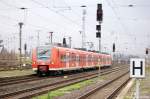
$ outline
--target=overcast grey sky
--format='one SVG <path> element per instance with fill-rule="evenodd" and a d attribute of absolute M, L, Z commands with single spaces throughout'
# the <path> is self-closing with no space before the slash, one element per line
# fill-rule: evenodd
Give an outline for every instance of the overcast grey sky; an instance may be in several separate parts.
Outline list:
<path fill-rule="evenodd" d="M 23 31 L 23 45 L 25 42 L 28 44 L 28 48 L 35 47 L 37 44 L 37 33 L 39 30 L 40 36 L 40 43 L 42 44 L 48 41 L 49 32 L 54 31 L 54 42 L 62 42 L 62 38 L 65 36 L 72 36 L 72 47 L 81 47 L 81 34 L 78 32 L 81 31 L 82 21 L 82 10 L 81 5 L 86 5 L 86 13 L 87 11 L 86 18 L 86 41 L 90 42 L 94 42 L 95 49 L 98 49 L 98 39 L 95 37 L 96 33 L 95 27 L 97 23 L 96 20 L 96 15 L 97 3 L 103 3 L 103 14 L 104 12 L 102 27 L 102 49 L 111 52 L 112 50 L 112 43 L 115 42 L 116 44 L 116 51 L 121 52 L 139 54 L 145 54 L 145 47 L 150 47 L 149 41 L 150 37 L 150 12 L 149 14 L 150 6 L 150 0 L 102 0 L 104 1 L 98 0 L 0 0 L 0 38 L 4 39 L 4 43 L 7 48 L 17 50 L 19 44 L 18 40 L 19 36 L 19 29 L 18 22 L 24 22 Z M 25 10 L 18 9 L 22 7 L 28 8 Z M 128 6 L 132 4 L 134 6 Z"/>

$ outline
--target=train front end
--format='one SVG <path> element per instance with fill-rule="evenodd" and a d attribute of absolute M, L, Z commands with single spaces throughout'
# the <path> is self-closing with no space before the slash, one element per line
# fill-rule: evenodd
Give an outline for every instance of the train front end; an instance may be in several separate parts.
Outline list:
<path fill-rule="evenodd" d="M 37 72 L 38 75 L 47 75 L 49 72 L 50 59 L 51 57 L 50 58 L 51 54 L 51 46 L 41 46 L 37 47 L 37 48 L 33 50 L 32 55 L 32 67 L 35 72 Z"/>

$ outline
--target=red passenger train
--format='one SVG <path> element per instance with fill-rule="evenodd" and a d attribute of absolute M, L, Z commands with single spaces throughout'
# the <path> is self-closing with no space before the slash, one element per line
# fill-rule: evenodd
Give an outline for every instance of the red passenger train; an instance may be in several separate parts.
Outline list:
<path fill-rule="evenodd" d="M 111 55 L 107 54 L 102 54 L 93 52 L 85 51 L 74 49 L 66 48 L 62 47 L 50 46 L 46 45 L 48 46 L 40 46 L 33 50 L 32 55 L 32 69 L 38 73 L 36 74 L 48 74 L 50 72 L 61 72 L 65 71 L 74 70 L 90 68 L 95 68 L 99 66 L 110 66 L 112 63 Z"/>

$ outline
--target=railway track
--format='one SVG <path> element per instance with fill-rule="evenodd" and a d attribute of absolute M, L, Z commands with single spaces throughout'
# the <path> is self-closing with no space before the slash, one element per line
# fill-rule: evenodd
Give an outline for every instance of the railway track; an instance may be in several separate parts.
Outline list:
<path fill-rule="evenodd" d="M 21 76 L 9 77 L 0 78 L 0 83 L 3 82 L 5 82 L 17 80 L 26 79 L 27 77 L 27 79 L 35 76 L 35 74 L 31 75 L 29 75 Z"/>
<path fill-rule="evenodd" d="M 35 81 L 36 80 L 40 80 L 44 79 L 58 77 L 63 76 L 67 75 L 65 76 L 70 75 L 74 75 L 72 74 L 68 74 L 56 76 L 40 77 L 39 78 L 36 74 L 32 74 L 32 75 L 21 76 L 11 77 L 0 78 L 0 86 L 3 86 L 15 84 L 26 82 Z M 83 73 L 82 71 L 81 73 Z M 78 74 L 80 74 L 79 72 Z"/>
<path fill-rule="evenodd" d="M 86 80 L 97 77 L 97 71 L 90 73 L 83 73 L 85 74 L 81 73 L 84 75 L 80 75 L 76 76 L 72 75 L 72 77 L 70 77 L 67 79 L 59 80 L 55 82 L 44 85 L 40 85 L 36 87 L 31 87 L 21 90 L 7 93 L 3 94 L 0 95 L 0 98 L 6 99 L 4 98 L 11 99 L 19 99 L 19 98 L 23 99 L 30 98 L 37 95 L 45 93 L 49 91 L 50 91 L 60 88 L 76 83 Z M 112 70 L 106 71 L 107 70 L 101 71 L 101 75 L 106 75 L 110 73 L 115 71 L 119 71 L 121 69 L 119 68 L 113 68 Z M 126 68 L 128 67 L 123 67 Z M 75 75 L 77 75 L 76 73 Z"/>
<path fill-rule="evenodd" d="M 23 83 L 32 81 L 41 80 L 42 80 L 50 78 L 54 78 L 63 76 L 64 75 L 55 76 L 41 77 L 39 77 L 35 74 L 31 75 L 30 75 L 15 77 L 10 77 L 0 78 L 0 86 L 4 86 L 9 85 Z M 74 75 L 72 74 L 65 74 L 66 76 L 69 75 Z M 79 74 L 80 74 L 80 73 L 79 72 Z"/>
<path fill-rule="evenodd" d="M 130 71 L 128 71 L 126 72 L 121 74 L 117 77 L 116 77 L 109 81 L 101 85 L 94 88 L 95 89 L 90 90 L 87 92 L 77 97 L 76 99 L 115 99 L 115 98 L 119 92 L 128 82 L 130 80 L 128 72 Z"/>
<path fill-rule="evenodd" d="M 31 74 L 33 75 L 20 76 L 14 77 L 10 77 L 0 78 L 0 86 L 4 86 L 9 85 L 23 83 L 32 81 L 41 80 L 42 80 L 50 78 L 55 78 L 63 76 L 63 75 L 55 76 L 51 76 L 39 77 L 35 74 Z M 74 75 L 72 74 L 65 74 L 64 76 L 67 75 L 65 76 L 70 75 Z"/>
<path fill-rule="evenodd" d="M 26 82 L 33 81 L 40 80 L 41 78 L 34 75 L 27 75 L 29 76 L 16 77 L 6 78 L 1 80 L 0 82 L 0 86 L 3 86 L 15 84 Z M 46 77 L 45 77 L 41 79 L 46 79 Z"/>

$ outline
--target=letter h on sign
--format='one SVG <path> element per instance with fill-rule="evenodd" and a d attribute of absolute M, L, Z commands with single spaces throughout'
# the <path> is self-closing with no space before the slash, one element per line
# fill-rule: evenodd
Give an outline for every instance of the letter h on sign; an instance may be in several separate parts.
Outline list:
<path fill-rule="evenodd" d="M 144 78 L 145 76 L 145 59 L 133 58 L 131 59 L 130 60 L 130 77 L 133 78 Z"/>

